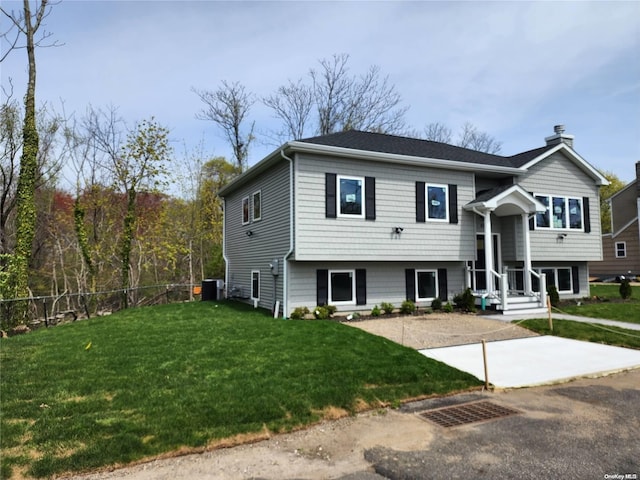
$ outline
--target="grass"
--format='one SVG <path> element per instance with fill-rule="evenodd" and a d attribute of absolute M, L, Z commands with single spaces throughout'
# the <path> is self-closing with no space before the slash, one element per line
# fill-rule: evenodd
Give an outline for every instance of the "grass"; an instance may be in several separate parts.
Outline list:
<path fill-rule="evenodd" d="M 594 318 L 601 318 L 633 323 L 640 323 L 640 287 L 636 286 L 632 286 L 632 297 L 627 300 L 622 300 L 619 293 L 619 284 L 592 284 L 590 287 L 591 299 L 586 299 L 582 300 L 579 306 L 575 301 L 567 302 L 563 302 L 558 309 L 563 313 L 578 315 Z M 597 301 L 592 299 L 597 296 Z"/>
<path fill-rule="evenodd" d="M 198 450 L 265 437 L 268 433 L 289 431 L 327 418 L 400 402 L 407 399 L 473 388 L 481 384 L 477 379 L 385 339 L 336 322 L 275 320 L 262 312 L 227 303 L 197 302 L 127 310 L 114 315 L 36 331 L 30 334 L 1 340 L 0 363 L 2 478 L 10 478 L 12 474 L 46 477 L 66 472 L 81 472 L 157 456 L 169 452 Z"/>
<path fill-rule="evenodd" d="M 561 337 L 611 345 L 636 349 L 640 349 L 640 332 L 637 331 L 602 325 L 590 324 L 579 322 L 564 320 L 553 320 L 553 331 L 548 330 L 548 319 L 534 319 L 518 322 L 514 322 L 528 329 L 544 335 L 553 335 Z"/>

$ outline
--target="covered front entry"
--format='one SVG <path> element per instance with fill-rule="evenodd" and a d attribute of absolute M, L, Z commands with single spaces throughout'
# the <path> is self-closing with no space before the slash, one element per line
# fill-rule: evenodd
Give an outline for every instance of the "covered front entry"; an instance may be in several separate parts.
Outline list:
<path fill-rule="evenodd" d="M 468 265 L 467 285 L 471 288 L 481 304 L 489 304 L 506 313 L 515 310 L 521 311 L 525 308 L 544 308 L 546 304 L 546 278 L 532 269 L 529 225 L 529 218 L 539 212 L 545 211 L 546 207 L 518 185 L 506 185 L 482 192 L 475 199 L 463 208 L 482 217 L 482 231 L 477 238 L 477 258 Z M 516 237 L 520 244 L 518 250 L 522 252 L 521 257 L 522 268 L 510 272 L 502 266 L 500 236 L 492 229 L 492 222 L 515 216 L 519 217 L 520 233 Z"/>

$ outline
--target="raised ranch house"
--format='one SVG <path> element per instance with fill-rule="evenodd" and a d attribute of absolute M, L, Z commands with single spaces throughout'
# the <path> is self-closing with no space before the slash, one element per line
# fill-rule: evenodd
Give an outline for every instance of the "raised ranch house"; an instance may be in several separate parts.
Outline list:
<path fill-rule="evenodd" d="M 640 276 L 640 162 L 636 162 L 635 167 L 636 179 L 612 196 L 609 200 L 611 215 L 611 233 L 602 234 L 603 254 L 603 261 L 590 263 L 590 275 L 603 279 L 617 278 L 622 275 L 631 277 Z"/>
<path fill-rule="evenodd" d="M 332 304 L 340 311 L 367 311 L 385 301 L 399 306 L 406 299 L 414 300 L 418 306 L 429 306 L 436 297 L 445 301 L 471 287 L 479 303 L 506 313 L 545 307 L 545 284 L 554 284 L 563 298 L 588 296 L 588 262 L 602 259 L 599 213 L 599 187 L 608 181 L 573 149 L 573 138 L 559 125 L 544 146 L 509 157 L 489 154 L 441 143 L 382 134 L 352 131 L 288 142 L 219 191 L 224 203 L 224 256 L 226 263 L 226 294 L 271 310 L 277 305 L 278 313 L 288 317 L 296 307 Z"/>

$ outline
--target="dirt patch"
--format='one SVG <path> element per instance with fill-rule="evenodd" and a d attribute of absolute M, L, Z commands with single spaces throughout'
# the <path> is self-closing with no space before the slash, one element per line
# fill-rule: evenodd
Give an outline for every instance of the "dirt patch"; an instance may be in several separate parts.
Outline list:
<path fill-rule="evenodd" d="M 351 322 L 345 322 L 347 325 L 364 330 L 370 333 L 387 338 L 397 343 L 416 349 L 432 348 L 481 342 L 483 340 L 492 341 L 537 336 L 538 334 L 516 325 L 472 314 L 444 313 L 419 316 L 407 316 L 391 318 L 381 318 Z"/>

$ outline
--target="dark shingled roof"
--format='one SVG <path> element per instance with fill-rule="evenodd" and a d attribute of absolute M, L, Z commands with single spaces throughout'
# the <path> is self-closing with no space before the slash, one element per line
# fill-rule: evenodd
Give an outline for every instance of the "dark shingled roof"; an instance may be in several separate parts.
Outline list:
<path fill-rule="evenodd" d="M 547 146 L 509 157 L 491 154 L 438 142 L 383 134 L 351 130 L 343 132 L 299 140 L 300 142 L 375 152 L 438 159 L 503 167 L 520 167 L 552 147 Z"/>

